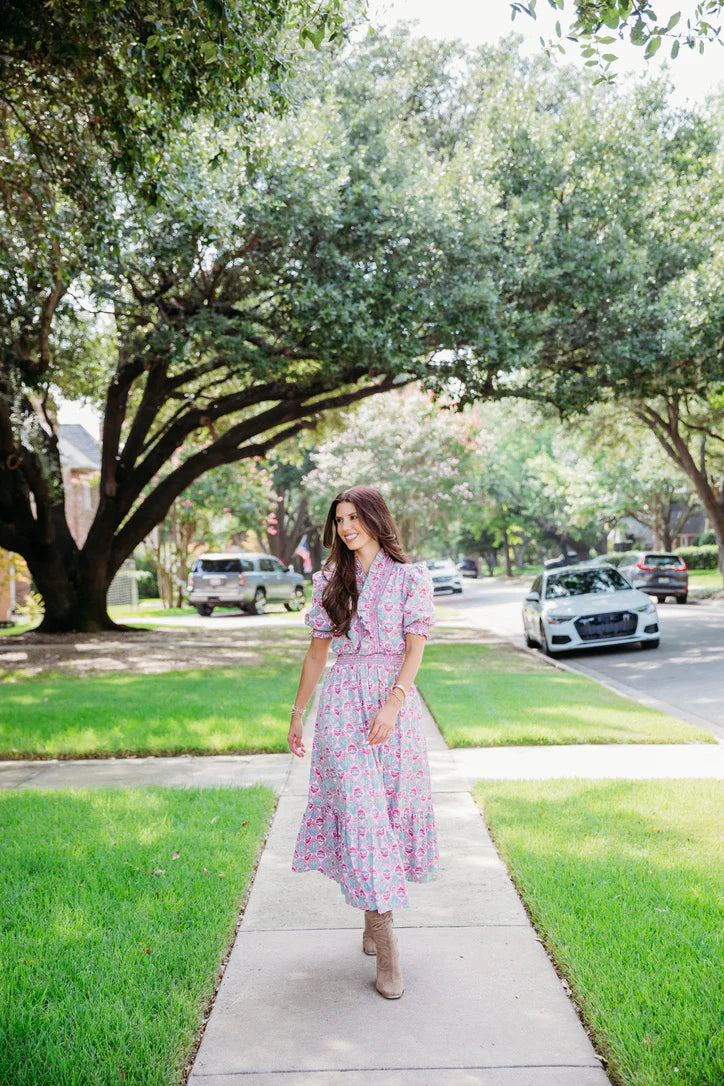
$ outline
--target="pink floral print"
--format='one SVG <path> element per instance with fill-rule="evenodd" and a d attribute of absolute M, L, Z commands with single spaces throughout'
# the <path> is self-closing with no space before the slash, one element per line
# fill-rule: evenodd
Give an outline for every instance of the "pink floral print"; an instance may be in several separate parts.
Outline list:
<path fill-rule="evenodd" d="M 347 636 L 332 640 L 337 657 L 323 683 L 313 745 L 308 802 L 298 835 L 292 867 L 294 871 L 317 870 L 338 882 L 346 900 L 356 908 L 383 911 L 408 907 L 406 880 L 422 882 L 438 867 L 438 848 L 419 695 L 414 685 L 398 715 L 396 728 L 386 743 L 371 747 L 366 739 L 375 713 L 387 698 L 402 666 L 406 633 L 427 635 L 435 620 L 431 577 L 425 565 L 397 563 L 380 549 L 366 577 L 357 559 L 358 608 Z M 321 602 L 324 573 L 314 574 L 313 599 L 306 621 L 315 637 L 331 637 L 330 620 Z"/>

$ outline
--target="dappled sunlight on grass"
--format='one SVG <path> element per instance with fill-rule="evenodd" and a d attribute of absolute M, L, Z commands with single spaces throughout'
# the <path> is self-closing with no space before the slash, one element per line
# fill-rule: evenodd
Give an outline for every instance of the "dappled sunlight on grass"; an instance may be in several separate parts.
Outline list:
<path fill-rule="evenodd" d="M 453 747 L 522 744 L 715 742 L 711 733 L 680 722 L 671 717 L 613 693 L 595 681 L 582 676 L 563 673 L 517 650 L 481 645 L 432 645 L 427 649 L 417 683 L 448 744 Z"/>
<path fill-rule="evenodd" d="M 0 704 L 0 757 L 18 757 L 36 754 L 43 757 L 124 754 L 285 751 L 289 713 L 297 683 L 297 670 L 283 665 L 282 659 L 271 652 L 264 666 L 170 672 L 151 675 L 117 674 L 79 678 L 65 676 L 49 679 L 38 677 L 5 686 Z"/>
<path fill-rule="evenodd" d="M 674 1082 L 714 1086 L 722 1081 L 724 1046 L 719 1028 L 722 1015 L 720 978 L 724 954 L 721 904 L 724 893 L 724 860 L 720 827 L 724 783 L 716 781 L 549 781 L 482 783 L 475 789 L 492 832 L 546 945 L 570 982 L 614 1074 L 614 1080 L 637 1086 L 663 1086 Z"/>

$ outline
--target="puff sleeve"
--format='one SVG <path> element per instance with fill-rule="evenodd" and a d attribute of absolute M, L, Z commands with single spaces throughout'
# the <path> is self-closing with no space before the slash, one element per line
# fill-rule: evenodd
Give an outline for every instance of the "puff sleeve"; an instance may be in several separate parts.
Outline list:
<path fill-rule="evenodd" d="M 421 564 L 415 564 L 408 567 L 403 602 L 403 634 L 417 634 L 427 637 L 436 620 L 433 598 L 433 587 L 431 575 L 427 567 Z"/>
<path fill-rule="evenodd" d="M 330 638 L 334 636 L 330 619 L 321 601 L 322 593 L 326 583 L 323 572 L 319 571 L 313 575 L 312 584 L 312 600 L 311 605 L 305 616 L 305 624 L 311 628 L 312 637 L 325 638 Z"/>

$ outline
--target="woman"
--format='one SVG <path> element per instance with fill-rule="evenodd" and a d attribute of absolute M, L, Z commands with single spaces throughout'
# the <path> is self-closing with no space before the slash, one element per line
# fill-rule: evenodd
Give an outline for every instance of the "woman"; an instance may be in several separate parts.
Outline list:
<path fill-rule="evenodd" d="M 323 542 L 332 551 L 322 571 L 314 575 L 312 606 L 306 617 L 313 638 L 304 660 L 288 736 L 290 751 L 303 758 L 302 714 L 322 674 L 331 645 L 338 655 L 323 684 L 314 738 L 308 803 L 300 828 L 293 863 L 293 871 L 317 870 L 337 881 L 349 905 L 365 910 L 363 952 L 377 956 L 377 991 L 387 999 L 400 998 L 404 989 L 396 940 L 392 928 L 392 909 L 408 907 L 405 880 L 424 882 L 439 862 L 420 699 L 413 685 L 422 657 L 426 636 L 434 622 L 433 587 L 428 569 L 411 563 L 400 546 L 392 516 L 380 492 L 368 486 L 355 486 L 335 496 L 325 524 Z"/>

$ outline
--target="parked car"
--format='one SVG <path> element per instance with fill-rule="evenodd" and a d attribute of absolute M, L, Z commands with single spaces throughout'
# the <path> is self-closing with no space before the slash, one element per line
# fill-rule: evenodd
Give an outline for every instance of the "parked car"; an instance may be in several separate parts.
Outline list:
<path fill-rule="evenodd" d="M 576 564 L 578 561 L 578 555 L 574 552 L 566 552 L 566 554 L 561 554 L 559 557 L 547 560 L 543 563 L 545 570 L 565 567 Z"/>
<path fill-rule="evenodd" d="M 477 559 L 473 558 L 463 558 L 458 564 L 458 569 L 463 577 L 478 578 L 479 576 L 479 567 Z"/>
<path fill-rule="evenodd" d="M 449 591 L 455 595 L 463 592 L 461 574 L 453 561 L 449 559 L 432 559 L 426 561 L 426 565 L 430 571 L 435 592 Z"/>
<path fill-rule="evenodd" d="M 660 636 L 656 606 L 646 594 L 634 588 L 616 568 L 610 565 L 583 566 L 579 565 L 544 572 L 536 578 L 524 602 L 522 615 L 526 642 L 529 647 L 537 645 L 548 655 L 580 648 L 637 642 L 647 649 L 659 646 Z"/>
<path fill-rule="evenodd" d="M 304 578 L 271 555 L 241 552 L 237 553 L 207 553 L 196 559 L 189 574 L 187 592 L 189 601 L 202 616 L 210 616 L 216 606 L 238 606 L 251 613 L 263 614 L 268 603 L 281 602 L 288 611 L 299 611 L 305 603 Z"/>
<path fill-rule="evenodd" d="M 688 596 L 688 567 L 684 560 L 675 554 L 663 552 L 638 552 L 631 563 L 619 568 L 621 573 L 629 580 L 632 586 L 655 597 L 659 603 L 663 603 L 667 596 L 674 596 L 679 604 L 686 604 Z"/>

